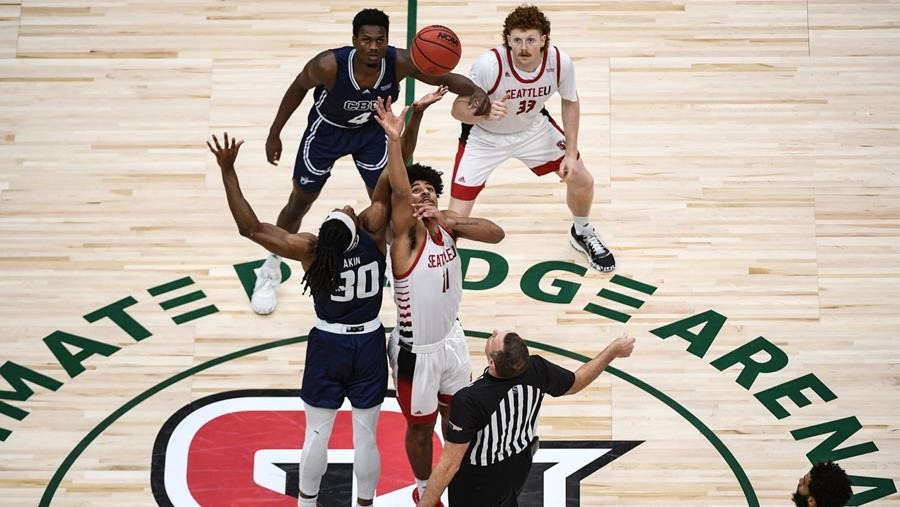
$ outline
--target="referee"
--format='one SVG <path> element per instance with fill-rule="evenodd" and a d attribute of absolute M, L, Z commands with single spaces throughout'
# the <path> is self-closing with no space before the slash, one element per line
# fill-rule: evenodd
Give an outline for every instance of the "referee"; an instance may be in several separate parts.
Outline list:
<path fill-rule="evenodd" d="M 452 401 L 445 445 L 439 462 L 431 476 L 419 507 L 431 507 L 437 505 L 441 494 L 449 484 L 449 506 L 517 507 L 517 496 L 524 486 L 538 442 L 535 429 L 542 400 L 545 393 L 555 397 L 577 393 L 596 379 L 615 358 L 631 356 L 636 340 L 626 334 L 616 339 L 594 358 L 583 365 L 574 373 L 529 352 L 524 340 L 515 332 L 494 330 L 486 342 L 485 351 L 489 364 L 481 377 L 455 394 Z"/>

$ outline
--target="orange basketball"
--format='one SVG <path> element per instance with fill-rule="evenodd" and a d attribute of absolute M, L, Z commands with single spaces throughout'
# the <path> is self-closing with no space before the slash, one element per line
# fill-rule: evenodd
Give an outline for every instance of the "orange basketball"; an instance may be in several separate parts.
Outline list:
<path fill-rule="evenodd" d="M 450 29 L 441 25 L 431 25 L 420 30 L 416 35 L 410 49 L 410 53 L 413 63 L 421 72 L 433 76 L 441 76 L 450 72 L 459 62 L 461 55 L 461 44 L 457 35 Z"/>

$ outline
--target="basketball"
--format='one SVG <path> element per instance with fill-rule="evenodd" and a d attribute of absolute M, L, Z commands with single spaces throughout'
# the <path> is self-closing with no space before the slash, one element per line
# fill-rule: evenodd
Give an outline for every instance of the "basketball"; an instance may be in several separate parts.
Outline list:
<path fill-rule="evenodd" d="M 457 35 L 450 29 L 441 25 L 431 25 L 420 30 L 416 35 L 410 49 L 410 53 L 413 63 L 421 72 L 433 76 L 442 76 L 453 70 L 460 60 L 461 54 L 461 44 Z"/>

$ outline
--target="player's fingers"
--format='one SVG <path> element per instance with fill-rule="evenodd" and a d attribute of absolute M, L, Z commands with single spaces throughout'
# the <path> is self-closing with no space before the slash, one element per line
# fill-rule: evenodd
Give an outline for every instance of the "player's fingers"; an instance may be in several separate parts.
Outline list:
<path fill-rule="evenodd" d="M 244 142 L 244 140 L 241 140 L 237 142 L 235 146 L 235 152 L 237 155 L 237 153 Z"/>
<path fill-rule="evenodd" d="M 221 150 L 222 149 L 216 136 L 214 134 L 212 137 L 215 144 L 217 150 Z"/>
<path fill-rule="evenodd" d="M 206 144 L 211 152 L 215 154 L 215 151 L 212 146 L 210 142 L 207 139 Z"/>

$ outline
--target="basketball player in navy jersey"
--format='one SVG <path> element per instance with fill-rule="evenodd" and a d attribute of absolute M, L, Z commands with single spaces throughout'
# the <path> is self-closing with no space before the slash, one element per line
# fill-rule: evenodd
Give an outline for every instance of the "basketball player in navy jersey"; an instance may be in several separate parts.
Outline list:
<path fill-rule="evenodd" d="M 425 491 L 431 470 L 433 434 L 438 413 L 442 414 L 442 426 L 446 434 L 446 415 L 452 395 L 471 381 L 471 370 L 468 347 L 457 314 L 462 292 L 462 274 L 456 240 L 461 238 L 496 244 L 504 238 L 504 230 L 489 220 L 459 216 L 455 212 L 437 210 L 437 200 L 442 190 L 441 173 L 417 163 L 407 167 L 402 149 L 406 108 L 400 116 L 394 116 L 389 97 L 386 102 L 376 101 L 376 119 L 383 127 L 388 139 L 388 172 L 391 185 L 391 225 L 394 236 L 390 249 L 397 309 L 397 324 L 389 339 L 388 348 L 399 405 L 407 423 L 405 442 L 407 455 L 417 483 L 412 497 L 416 502 Z"/>
<path fill-rule="evenodd" d="M 303 282 L 313 298 L 317 322 L 309 334 L 301 395 L 304 402 L 307 425 L 301 461 L 299 507 L 315 506 L 321 480 L 327 468 L 327 447 L 337 411 L 346 396 L 351 402 L 354 446 L 354 470 L 357 480 L 357 507 L 371 505 L 380 471 L 380 460 L 375 438 L 380 406 L 386 394 L 387 369 L 384 327 L 379 320 L 386 267 L 385 231 L 390 211 L 390 190 L 387 175 L 379 178 L 372 196 L 372 204 L 357 216 L 350 205 L 331 211 L 321 226 L 317 237 L 309 233 L 291 233 L 274 225 L 260 222 L 241 192 L 234 165 L 242 141 L 229 140 L 226 132 L 223 147 L 215 136 L 208 145 L 220 166 L 230 209 L 241 234 L 278 255 L 300 261 L 305 272 Z M 419 123 L 426 108 L 443 95 L 431 92 L 415 102 L 403 145 L 404 157 L 413 151 Z"/>
<path fill-rule="evenodd" d="M 493 102 L 489 115 L 477 115 L 464 98 L 455 100 L 452 110 L 453 116 L 464 123 L 454 170 L 449 208 L 464 216 L 469 215 L 477 197 L 484 187 L 491 173 L 502 163 L 511 158 L 519 159 L 538 177 L 555 172 L 566 185 L 566 202 L 573 218 L 569 241 L 574 248 L 584 254 L 592 268 L 605 272 L 614 270 L 616 261 L 589 222 L 593 198 L 594 180 L 578 153 L 580 110 L 572 60 L 566 53 L 550 43 L 550 21 L 537 7 L 528 5 L 515 8 L 504 21 L 502 44 L 481 55 L 472 66 L 469 77 L 487 92 Z M 557 92 L 561 97 L 562 129 L 555 123 L 543 107 L 548 99 Z"/>
<path fill-rule="evenodd" d="M 308 124 L 299 146 L 294 167 L 292 193 L 277 219 L 277 225 L 290 232 L 298 231 L 302 220 L 321 191 L 336 160 L 351 154 L 370 196 L 386 162 L 386 143 L 383 130 L 373 119 L 374 101 L 378 98 L 398 99 L 400 81 L 409 76 L 430 84 L 446 85 L 451 92 L 472 97 L 468 102 L 477 114 L 484 114 L 491 108 L 486 94 L 466 77 L 451 73 L 439 78 L 426 75 L 416 69 L 407 50 L 388 45 L 389 22 L 386 13 L 376 9 L 363 9 L 353 19 L 353 45 L 324 51 L 309 61 L 285 93 L 270 129 L 266 144 L 267 160 L 275 166 L 280 159 L 282 150 L 280 136 L 281 130 L 310 89 L 314 89 L 314 103 L 309 112 Z M 259 271 L 250 305 L 257 314 L 270 314 L 277 305 L 276 289 L 281 280 L 280 258 L 272 251 Z"/>

